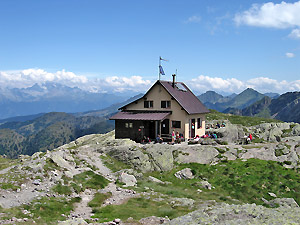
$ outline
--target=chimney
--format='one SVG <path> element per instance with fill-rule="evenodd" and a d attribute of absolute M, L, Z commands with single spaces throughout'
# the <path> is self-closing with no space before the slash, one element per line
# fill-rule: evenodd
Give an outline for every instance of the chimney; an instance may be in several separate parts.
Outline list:
<path fill-rule="evenodd" d="M 174 89 L 175 85 L 175 80 L 176 74 L 172 74 L 173 78 L 172 86 Z"/>

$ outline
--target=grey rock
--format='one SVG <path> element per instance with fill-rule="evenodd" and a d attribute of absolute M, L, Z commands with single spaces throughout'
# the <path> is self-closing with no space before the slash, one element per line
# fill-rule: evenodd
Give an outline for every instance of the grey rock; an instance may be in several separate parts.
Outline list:
<path fill-rule="evenodd" d="M 200 181 L 200 183 L 201 187 L 206 189 L 211 190 L 212 189 L 212 185 L 207 181 Z"/>
<path fill-rule="evenodd" d="M 162 184 L 164 184 L 166 183 L 154 177 L 150 176 L 148 178 L 149 181 Z"/>
<path fill-rule="evenodd" d="M 194 176 L 190 168 L 186 168 L 184 169 L 179 171 L 174 174 L 174 176 L 180 179 L 193 179 L 194 177 Z"/>
<path fill-rule="evenodd" d="M 149 217 L 143 218 L 139 220 L 139 223 L 143 225 L 153 225 L 162 224 L 170 221 L 169 218 L 165 217 L 160 217 L 153 216 Z"/>
<path fill-rule="evenodd" d="M 40 185 L 41 183 L 41 181 L 39 179 L 35 179 L 35 181 L 34 179 L 32 183 L 35 185 Z"/>
<path fill-rule="evenodd" d="M 293 224 L 300 224 L 300 208 L 291 208 L 281 207 L 273 209 L 274 208 L 268 208 L 258 205 L 253 204 L 235 205 L 234 204 L 230 205 L 225 203 L 222 203 L 217 205 L 208 205 L 199 206 L 199 210 L 193 212 L 183 216 L 174 219 L 165 224 L 173 225 L 184 224 L 194 225 L 199 224 L 209 224 L 236 225 L 245 224 L 249 225 L 256 224 L 268 224 L 272 225 Z"/>
<path fill-rule="evenodd" d="M 88 223 L 82 218 L 73 218 L 62 222 L 58 222 L 59 225 L 87 225 Z"/>
<path fill-rule="evenodd" d="M 125 173 L 121 173 L 118 178 L 118 179 L 120 182 L 126 184 L 124 185 L 125 187 L 130 186 L 135 186 L 137 182 L 136 178 L 132 175 L 127 174 Z"/>
<path fill-rule="evenodd" d="M 275 198 L 277 199 L 270 200 L 269 203 L 271 206 L 275 206 L 275 204 L 277 204 L 282 207 L 291 208 L 298 208 L 299 206 L 296 201 L 292 198 Z"/>
<path fill-rule="evenodd" d="M 215 161 L 215 158 L 219 153 L 214 147 L 210 146 L 188 146 L 181 148 L 180 151 L 181 152 L 176 159 L 176 162 L 181 163 L 192 163 L 209 164 Z"/>
<path fill-rule="evenodd" d="M 185 198 L 172 198 L 170 203 L 173 207 L 179 207 L 177 206 L 186 207 L 190 207 L 194 205 L 195 201 L 193 199 Z"/>

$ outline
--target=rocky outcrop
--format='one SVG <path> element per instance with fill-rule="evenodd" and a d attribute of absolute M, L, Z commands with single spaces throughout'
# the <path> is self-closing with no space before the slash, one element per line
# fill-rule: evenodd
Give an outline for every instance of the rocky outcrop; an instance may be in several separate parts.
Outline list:
<path fill-rule="evenodd" d="M 217 225 L 222 224 L 240 225 L 241 224 L 270 224 L 274 225 L 291 224 L 300 224 L 300 207 L 290 207 L 268 208 L 255 204 L 231 205 L 224 203 L 219 204 L 207 206 L 207 205 L 200 207 L 200 209 L 186 215 L 174 219 L 165 224 L 173 225 L 182 224 L 187 224 L 191 225 L 202 224 L 206 225 L 211 224 Z"/>
<path fill-rule="evenodd" d="M 225 125 L 227 126 L 226 127 L 222 127 L 218 129 L 214 129 L 214 131 L 213 132 L 217 134 L 218 139 L 228 143 L 235 143 L 239 140 L 243 138 L 245 136 L 245 132 L 243 130 L 242 126 L 238 125 L 234 125 L 230 123 L 229 123 Z"/>

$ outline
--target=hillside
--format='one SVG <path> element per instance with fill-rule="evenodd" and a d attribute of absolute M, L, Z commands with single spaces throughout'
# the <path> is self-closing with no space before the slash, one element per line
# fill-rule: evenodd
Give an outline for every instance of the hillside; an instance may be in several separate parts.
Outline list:
<path fill-rule="evenodd" d="M 300 92 L 289 92 L 284 94 L 283 94 L 278 97 L 274 99 L 271 99 L 267 97 L 263 98 L 262 100 L 255 103 L 243 109 L 240 115 L 251 116 L 256 116 L 268 118 L 273 118 L 288 122 L 300 122 L 300 106 L 299 102 L 300 96 Z"/>
<path fill-rule="evenodd" d="M 204 224 L 229 224 L 300 224 L 299 196 L 300 184 L 299 166 L 300 142 L 300 124 L 286 123 L 270 120 L 268 124 L 260 118 L 245 117 L 212 112 L 209 123 L 226 121 L 226 127 L 210 130 L 218 134 L 218 140 L 204 139 L 197 144 L 190 145 L 186 142 L 174 145 L 162 144 L 139 144 L 127 139 L 115 139 L 113 131 L 106 134 L 91 134 L 77 139 L 52 151 L 36 153 L 32 156 L 24 156 L 15 160 L 0 158 L 0 193 L 2 197 L 0 211 L 0 223 L 51 224 L 124 224 L 131 225 L 142 224 L 146 225 L 167 224 Z M 253 142 L 247 145 L 238 143 L 240 138 L 250 132 L 255 136 Z"/>
<path fill-rule="evenodd" d="M 93 133 L 104 133 L 110 131 L 115 127 L 112 121 L 108 121 L 106 117 L 95 117 L 91 116 L 77 117 L 71 114 L 64 113 L 52 112 L 43 115 L 37 118 L 23 122 L 8 122 L 0 125 L 0 154 L 4 154 L 11 158 L 15 158 L 20 154 L 26 154 L 31 155 L 38 151 L 44 151 L 51 150 L 57 147 L 70 142 L 81 136 Z"/>

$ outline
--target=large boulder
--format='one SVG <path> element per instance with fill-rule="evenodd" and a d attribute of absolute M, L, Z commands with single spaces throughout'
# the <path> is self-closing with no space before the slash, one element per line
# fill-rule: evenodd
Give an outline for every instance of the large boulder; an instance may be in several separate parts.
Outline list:
<path fill-rule="evenodd" d="M 267 160 L 278 161 L 277 157 L 275 156 L 275 152 L 273 148 L 270 145 L 269 147 L 255 148 L 249 149 L 244 153 L 241 154 L 240 158 L 244 159 L 257 158 L 255 159 Z"/>
<path fill-rule="evenodd" d="M 194 177 L 194 176 L 191 169 L 190 168 L 186 168 L 184 169 L 179 171 L 174 174 L 175 176 L 176 177 L 180 179 L 193 179 Z"/>
<path fill-rule="evenodd" d="M 281 138 L 284 130 L 286 130 L 290 129 L 290 123 L 265 123 L 254 126 L 249 130 L 251 130 L 260 138 L 261 138 L 267 141 L 273 142 L 277 142 L 281 141 Z"/>
<path fill-rule="evenodd" d="M 238 125 L 236 125 L 228 123 L 226 126 L 227 127 L 222 127 L 218 129 L 216 129 L 213 131 L 217 134 L 218 140 L 221 140 L 228 143 L 235 143 L 239 140 L 243 138 L 245 136 L 245 132 L 243 131 L 242 126 Z"/>
<path fill-rule="evenodd" d="M 105 148 L 106 154 L 107 154 L 116 159 L 132 166 L 134 169 L 139 170 L 142 172 L 149 172 L 155 170 L 153 165 L 148 155 L 143 152 L 144 150 L 138 147 L 134 147 L 130 148 L 127 146 L 116 146 L 112 147 L 107 147 Z"/>
<path fill-rule="evenodd" d="M 174 161 L 172 151 L 173 153 L 174 147 L 175 146 L 167 145 L 153 144 L 155 145 L 148 145 L 146 149 L 145 150 L 151 160 L 153 164 L 156 168 L 156 170 L 161 171 L 168 171 L 172 169 Z"/>
<path fill-rule="evenodd" d="M 119 175 L 118 180 L 125 185 L 124 186 L 124 187 L 133 186 L 135 186 L 137 184 L 137 180 L 136 179 L 133 175 L 128 175 L 130 174 L 124 173 L 123 172 Z"/>
<path fill-rule="evenodd" d="M 216 156 L 220 153 L 212 146 L 204 146 L 198 145 L 200 146 L 189 146 L 183 147 L 177 150 L 179 152 L 178 155 L 175 160 L 178 163 L 192 163 L 207 164 L 211 164 L 211 163 L 216 161 Z"/>

